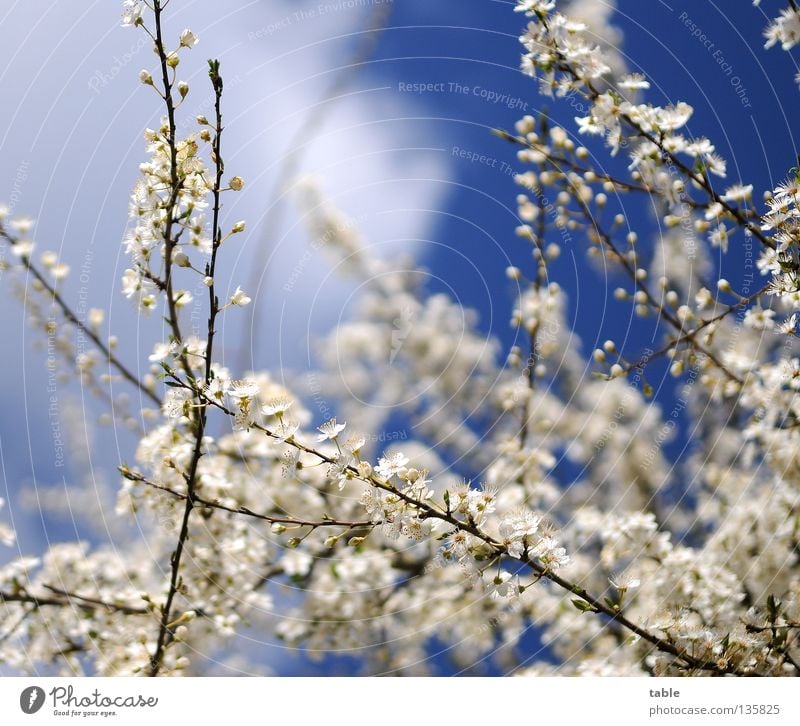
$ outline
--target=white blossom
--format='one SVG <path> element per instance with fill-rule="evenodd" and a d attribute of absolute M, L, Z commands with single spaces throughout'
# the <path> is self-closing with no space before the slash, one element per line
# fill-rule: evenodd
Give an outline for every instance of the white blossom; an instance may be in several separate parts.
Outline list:
<path fill-rule="evenodd" d="M 316 438 L 320 442 L 327 440 L 336 440 L 338 436 L 345 428 L 347 424 L 338 424 L 335 417 L 324 423 L 317 429 L 320 433 Z"/>

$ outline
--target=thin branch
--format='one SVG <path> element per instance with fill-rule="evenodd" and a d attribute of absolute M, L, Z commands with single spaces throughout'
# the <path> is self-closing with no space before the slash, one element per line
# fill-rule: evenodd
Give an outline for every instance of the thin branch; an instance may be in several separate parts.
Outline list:
<path fill-rule="evenodd" d="M 31 605 L 35 610 L 44 607 L 64 607 L 77 608 L 89 612 L 94 612 L 101 609 L 128 615 L 141 615 L 148 614 L 149 610 L 132 606 L 110 602 L 99 599 L 70 592 L 46 584 L 44 587 L 58 597 L 39 596 L 26 592 L 11 593 L 0 591 L 0 602 L 7 603 L 22 603 Z"/>
<path fill-rule="evenodd" d="M 636 275 L 636 268 L 614 243 L 610 234 L 601 228 L 587 203 L 577 194 L 572 194 L 573 198 L 577 201 L 581 214 L 603 244 L 619 262 L 636 287 L 645 294 L 647 303 L 651 307 L 664 319 L 680 332 L 683 340 L 691 340 L 697 349 L 716 365 L 727 377 L 740 385 L 744 382 L 724 365 L 713 353 L 694 341 L 694 336 L 701 328 L 684 335 L 683 324 L 656 300 L 643 281 L 639 280 Z M 567 159 L 546 153 L 546 160 L 559 175 L 567 187 L 573 187 L 561 165 L 565 161 L 568 168 L 575 168 L 575 164 Z M 499 130 L 498 135 L 508 141 L 533 149 L 538 149 L 525 139 Z M 612 183 L 624 185 L 627 183 L 607 177 Z M 638 188 L 643 191 L 649 191 L 653 196 L 657 194 L 656 190 Z M 673 346 L 671 345 L 659 353 L 664 354 Z M 754 300 L 757 294 L 750 297 Z M 627 369 L 632 370 L 636 365 Z M 741 304 L 734 309 L 740 308 Z"/>
<path fill-rule="evenodd" d="M 627 274 L 637 288 L 644 293 L 648 305 L 662 318 L 666 321 L 682 335 L 685 325 L 656 300 L 645 283 L 637 277 L 635 265 L 619 249 L 615 244 L 610 234 L 602 228 L 585 201 L 575 194 L 582 214 L 597 236 L 620 263 Z M 716 365 L 728 378 L 741 386 L 745 383 L 741 378 L 727 368 L 714 353 L 692 339 L 693 346 Z"/>
<path fill-rule="evenodd" d="M 743 309 L 763 296 L 771 284 L 769 283 L 752 294 L 743 298 L 738 302 L 725 308 L 722 312 L 704 320 L 693 329 L 673 340 L 667 345 L 655 352 L 644 356 L 634 363 L 628 364 L 623 367 L 628 371 L 643 367 L 651 361 L 665 355 L 671 350 L 684 342 L 691 341 L 704 329 L 728 316 L 732 313 Z"/>
<path fill-rule="evenodd" d="M 5 643 L 16 633 L 18 629 L 25 621 L 37 608 L 34 606 L 23 610 L 19 617 L 0 637 L 0 645 Z M 0 602 L 2 598 L 0 594 Z"/>
<path fill-rule="evenodd" d="M 165 286 L 168 308 L 168 321 L 176 342 L 180 345 L 182 340 L 172 286 L 172 255 L 176 242 L 172 238 L 173 217 L 181 182 L 178 178 L 175 111 L 162 30 L 162 0 L 153 0 L 153 9 L 155 20 L 156 50 L 159 56 L 165 100 L 168 116 L 168 140 L 170 148 L 170 172 L 172 189 L 168 206 L 164 232 L 165 248 Z M 170 559 L 170 575 L 168 591 L 162 609 L 156 645 L 150 661 L 149 676 L 157 676 L 163 663 L 164 651 L 171 640 L 170 624 L 172 620 L 173 603 L 178 590 L 182 556 L 189 534 L 189 521 L 194 502 L 194 491 L 206 420 L 205 407 L 195 409 L 195 443 L 188 472 L 185 476 L 187 487 L 187 496 L 175 549 Z M 191 367 L 183 350 L 180 355 L 182 366 L 188 378 L 192 379 Z M 214 84 L 217 114 L 219 120 L 219 106 L 222 86 Z M 218 218 L 219 191 L 215 188 L 215 224 Z M 215 247 L 219 238 L 216 227 L 212 231 Z M 207 343 L 207 371 L 210 364 L 209 343 Z M 219 170 L 221 162 L 217 153 L 215 161 Z M 218 138 L 214 149 L 220 148 Z M 221 132 L 218 124 L 217 135 Z"/>
<path fill-rule="evenodd" d="M 262 520 L 271 524 L 279 524 L 317 529 L 323 527 L 343 527 L 347 529 L 354 529 L 371 528 L 377 525 L 370 520 L 356 521 L 345 521 L 326 518 L 318 520 L 304 520 L 285 516 L 257 513 L 244 506 L 233 507 L 195 495 L 194 500 L 195 506 L 206 507 Z M 142 483 L 149 487 L 162 491 L 180 500 L 187 500 L 187 495 L 151 481 L 147 477 L 124 466 L 120 466 L 119 469 L 123 476 L 130 481 Z"/>
<path fill-rule="evenodd" d="M 24 267 L 44 288 L 48 295 L 61 311 L 67 321 L 86 335 L 103 355 L 106 361 L 111 365 L 129 382 L 136 387 L 157 406 L 161 407 L 161 401 L 154 391 L 148 387 L 128 369 L 126 365 L 121 361 L 99 337 L 97 333 L 80 320 L 53 285 L 35 265 L 28 256 L 22 255 L 21 260 Z M 11 236 L 0 223 L 0 238 L 7 240 L 12 247 L 18 243 L 19 239 Z"/>

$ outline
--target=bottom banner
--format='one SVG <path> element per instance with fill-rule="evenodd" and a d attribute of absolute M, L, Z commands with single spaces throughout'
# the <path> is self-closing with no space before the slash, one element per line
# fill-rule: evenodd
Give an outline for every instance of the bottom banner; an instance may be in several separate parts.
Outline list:
<path fill-rule="evenodd" d="M 509 718 L 539 723 L 558 719 L 561 724 L 685 724 L 795 724 L 800 723 L 800 696 L 794 679 L 740 679 L 728 678 L 660 679 L 615 678 L 599 679 L 553 678 L 404 678 L 197 678 L 175 679 L 93 678 L 75 679 L 0 678 L 0 724 L 100 723 L 123 724 L 215 723 L 258 724 L 275 722 L 350 726 L 367 721 L 387 726 L 458 721 L 459 726 L 494 726 L 498 721 Z"/>

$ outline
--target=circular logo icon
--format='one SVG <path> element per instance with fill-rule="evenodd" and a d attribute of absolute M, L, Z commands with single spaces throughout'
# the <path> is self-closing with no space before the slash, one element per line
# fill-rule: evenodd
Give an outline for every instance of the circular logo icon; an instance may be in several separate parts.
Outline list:
<path fill-rule="evenodd" d="M 20 696 L 20 706 L 22 711 L 26 714 L 33 714 L 39 711 L 44 704 L 45 698 L 45 691 L 41 688 L 37 686 L 31 686 L 24 689 Z"/>

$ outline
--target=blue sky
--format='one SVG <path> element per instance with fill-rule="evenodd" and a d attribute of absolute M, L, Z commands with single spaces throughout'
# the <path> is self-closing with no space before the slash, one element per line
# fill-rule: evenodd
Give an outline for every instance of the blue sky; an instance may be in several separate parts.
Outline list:
<path fill-rule="evenodd" d="M 346 96 L 317 129 L 300 169 L 319 174 L 325 188 L 377 246 L 413 253 L 432 273 L 431 290 L 446 289 L 480 313 L 482 329 L 510 344 L 513 333 L 507 324 L 513 293 L 503 274 L 509 261 L 526 266 L 528 248 L 515 237 L 515 149 L 488 133 L 492 127 L 511 129 L 522 113 L 537 114 L 544 106 L 533 81 L 518 72 L 522 18 L 503 0 L 477 2 L 410 0 L 393 3 L 393 13 L 369 63 L 344 71 L 374 8 L 315 2 L 178 0 L 173 30 L 190 25 L 202 39 L 185 71 L 193 87 L 192 108 L 204 109 L 204 57 L 219 55 L 227 79 L 228 169 L 245 177 L 248 189 L 226 210 L 231 222 L 246 217 L 249 231 L 225 269 L 233 286 L 251 278 L 258 247 L 268 245 L 268 266 L 256 273 L 258 304 L 266 314 L 250 359 L 259 366 L 302 368 L 308 360 L 306 329 L 320 333 L 336 322 L 351 293 L 348 283 L 328 279 L 326 262 L 314 258 L 298 291 L 281 293 L 281 284 L 309 242 L 290 199 L 276 229 L 266 229 L 277 174 L 294 129 L 313 113 L 333 79 L 347 73 Z M 153 60 L 135 32 L 118 28 L 119 3 L 27 0 L 5 3 L 0 13 L 0 93 L 6 109 L 0 124 L 0 200 L 12 200 L 15 212 L 36 217 L 40 249 L 58 249 L 73 268 L 66 295 L 79 296 L 81 267 L 89 269 L 88 305 L 109 308 L 111 329 L 120 336 L 122 352 L 132 358 L 148 347 L 158 322 L 141 325 L 118 295 L 118 280 L 125 263 L 119 253 L 129 192 L 143 153 L 141 130 L 157 120 L 157 105 L 135 76 Z M 630 66 L 649 75 L 654 102 L 686 100 L 696 109 L 688 131 L 712 138 L 728 161 L 728 181 L 753 183 L 757 195 L 781 179 L 797 160 L 791 125 L 798 109 L 792 57 L 777 49 L 763 50 L 764 11 L 777 13 L 782 4 L 765 0 L 763 10 L 747 2 L 620 0 L 618 17 Z M 73 522 L 57 523 L 18 505 L 20 493 L 42 485 L 115 480 L 115 463 L 132 457 L 133 436 L 122 430 L 98 430 L 89 444 L 79 436 L 65 467 L 56 467 L 55 425 L 82 410 L 99 410 L 73 387 L 58 386 L 58 416 L 51 415 L 44 353 L 32 350 L 37 334 L 25 328 L 23 310 L 6 289 L 0 317 L 3 338 L 0 431 L 1 495 L 12 501 L 23 549 L 36 549 L 43 540 L 76 536 Z M 579 239 L 551 270 L 571 296 L 571 317 L 587 351 L 610 336 L 634 350 L 650 343 L 651 326 L 631 322 L 628 308 L 605 302 L 619 278 L 606 279 L 588 269 Z M 243 330 L 231 327 L 222 342 L 227 364 L 240 358 L 236 340 Z M 735 245 L 720 266 L 735 283 L 742 254 Z M 626 211 L 647 244 L 648 213 L 632 207 Z M 548 101 L 548 113 L 568 124 L 571 110 Z M 271 326 L 269 311 L 284 309 L 284 333 Z"/>

